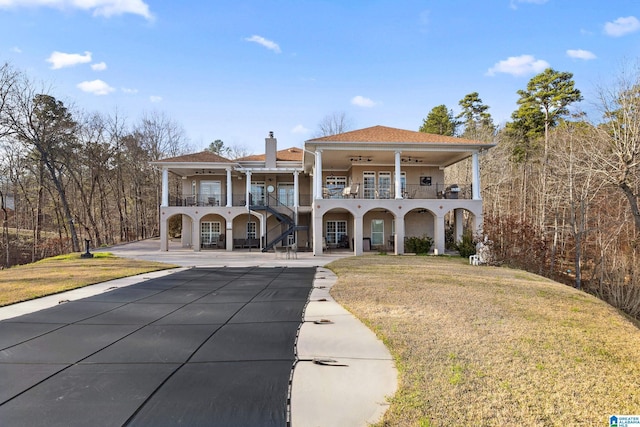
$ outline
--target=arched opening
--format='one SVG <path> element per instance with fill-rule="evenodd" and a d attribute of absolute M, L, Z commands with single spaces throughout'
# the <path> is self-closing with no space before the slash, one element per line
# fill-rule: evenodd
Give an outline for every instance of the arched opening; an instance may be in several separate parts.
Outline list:
<path fill-rule="evenodd" d="M 232 222 L 232 231 L 233 235 L 232 239 L 233 249 L 257 249 L 262 248 L 260 238 L 263 228 L 262 221 L 263 221 L 262 217 L 250 212 L 239 215 L 234 218 Z"/>
<path fill-rule="evenodd" d="M 200 249 L 226 249 L 226 236 L 225 232 L 226 228 L 226 221 L 224 217 L 218 214 L 207 214 L 201 218 L 199 230 L 200 238 Z"/>
<path fill-rule="evenodd" d="M 434 249 L 439 238 L 445 236 L 439 236 L 437 224 L 437 215 L 429 209 L 423 208 L 416 208 L 406 213 L 404 219 L 405 232 L 403 245 L 408 239 L 415 238 L 422 238 L 427 237 L 433 240 L 434 244 Z M 405 253 L 407 249 L 405 245 Z"/>

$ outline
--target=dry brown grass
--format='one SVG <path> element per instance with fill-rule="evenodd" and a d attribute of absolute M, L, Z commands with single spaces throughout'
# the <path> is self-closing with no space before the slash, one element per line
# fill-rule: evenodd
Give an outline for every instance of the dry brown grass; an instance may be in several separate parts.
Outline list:
<path fill-rule="evenodd" d="M 381 426 L 570 426 L 605 425 L 610 414 L 640 414 L 640 331 L 636 325 L 610 306 L 590 295 L 526 272 L 503 268 L 470 266 L 461 258 L 372 256 L 339 260 L 328 266 L 340 277 L 332 292 L 333 296 L 377 332 L 393 353 L 400 373 L 400 385 Z"/>
<path fill-rule="evenodd" d="M 108 253 L 95 253 L 92 259 L 81 259 L 79 253 L 45 259 L 31 264 L 23 265 L 0 271 L 0 306 L 6 305 L 72 289 L 109 280 L 175 267 L 171 265 L 155 262 L 118 258 Z"/>

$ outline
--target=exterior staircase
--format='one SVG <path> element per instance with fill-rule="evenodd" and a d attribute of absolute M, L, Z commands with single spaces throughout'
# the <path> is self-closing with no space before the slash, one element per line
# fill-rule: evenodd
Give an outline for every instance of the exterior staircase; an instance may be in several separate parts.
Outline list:
<path fill-rule="evenodd" d="M 268 239 L 261 252 L 266 252 L 272 249 L 280 242 L 282 246 L 286 246 L 290 243 L 289 236 L 293 236 L 295 240 L 295 231 L 308 230 L 308 226 L 300 226 L 295 223 L 295 212 L 290 208 L 280 203 L 275 197 L 268 195 L 266 199 L 265 204 L 251 205 L 249 210 L 256 211 L 262 211 L 275 217 L 280 222 L 277 226 L 267 231 L 267 235 Z"/>

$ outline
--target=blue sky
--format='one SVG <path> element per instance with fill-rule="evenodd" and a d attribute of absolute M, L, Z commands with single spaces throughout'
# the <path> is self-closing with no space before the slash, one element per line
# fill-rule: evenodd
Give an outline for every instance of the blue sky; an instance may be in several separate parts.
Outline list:
<path fill-rule="evenodd" d="M 0 0 L 0 62 L 6 61 L 51 86 L 50 94 L 85 111 L 120 112 L 133 123 L 145 112 L 161 112 L 183 126 L 195 150 L 200 150 L 216 139 L 260 153 L 264 151 L 264 138 L 273 130 L 281 148 L 300 145 L 314 135 L 323 116 L 344 111 L 355 129 L 378 125 L 417 130 L 430 110 L 441 103 L 458 113 L 458 101 L 471 92 L 477 91 L 497 123 L 505 123 L 516 108 L 517 90 L 525 88 L 531 77 L 548 67 L 573 73 L 578 88 L 584 93 L 586 110 L 597 86 L 612 81 L 625 62 L 633 63 L 640 58 L 640 5 L 637 0 L 483 0 L 309 1 L 221 0 L 201 1 L 143 0 Z"/>

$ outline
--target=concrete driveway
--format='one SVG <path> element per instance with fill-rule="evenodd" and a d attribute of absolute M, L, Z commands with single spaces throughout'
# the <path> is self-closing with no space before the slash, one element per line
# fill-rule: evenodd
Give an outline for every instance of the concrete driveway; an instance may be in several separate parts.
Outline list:
<path fill-rule="evenodd" d="M 321 257 L 299 252 L 297 259 L 276 259 L 274 253 L 209 251 L 200 253 L 179 249 L 160 253 L 158 241 L 151 240 L 108 249 L 119 256 L 168 262 L 184 266 L 173 273 L 161 272 L 113 282 L 0 309 L 0 345 L 0 383 L 4 385 L 0 393 L 0 425 L 123 425 L 364 426 L 379 419 L 386 408 L 385 397 L 395 393 L 396 372 L 390 355 L 375 335 L 335 302 L 328 293 L 336 277 L 321 265 L 348 254 L 332 254 Z"/>

